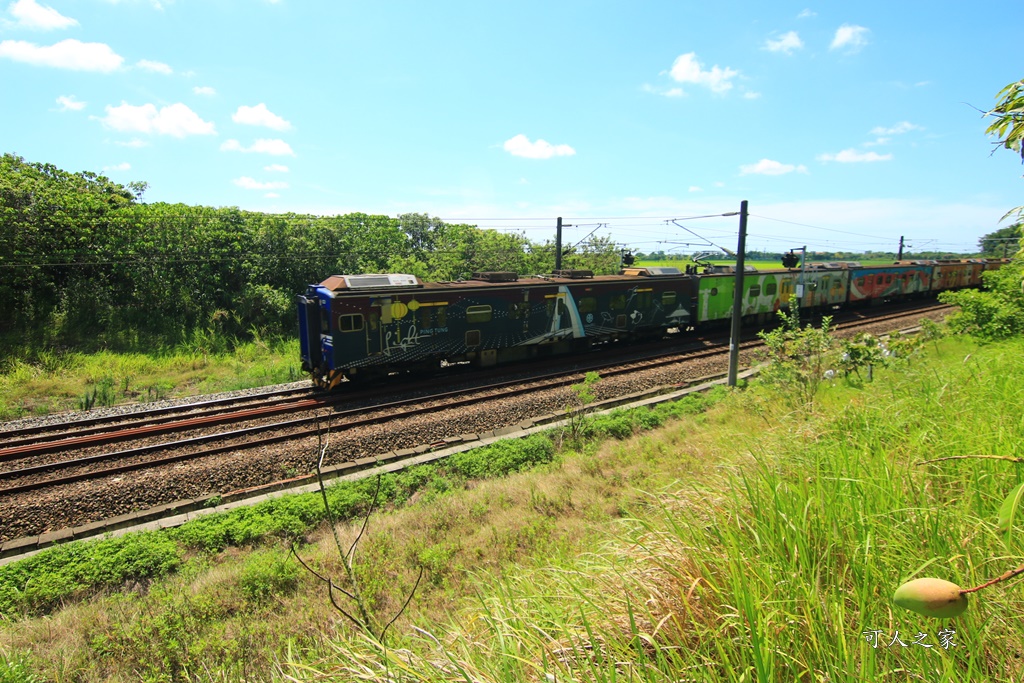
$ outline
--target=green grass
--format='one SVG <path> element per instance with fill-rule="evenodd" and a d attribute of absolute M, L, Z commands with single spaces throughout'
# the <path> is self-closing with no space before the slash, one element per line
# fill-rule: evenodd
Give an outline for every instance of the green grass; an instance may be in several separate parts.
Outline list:
<path fill-rule="evenodd" d="M 1024 438 L 1024 342 L 978 345 L 961 337 L 926 345 L 930 358 L 915 357 L 895 370 L 876 370 L 874 383 L 827 382 L 808 415 L 764 385 L 649 410 L 591 418 L 573 447 L 556 452 L 550 438 L 417 468 L 381 482 L 387 510 L 374 515 L 356 553 L 356 565 L 370 612 L 383 622 L 400 609 L 422 566 L 425 576 L 407 612 L 389 631 L 387 648 L 354 630 L 329 604 L 322 584 L 290 559 L 288 538 L 311 567 L 339 581 L 345 576 L 316 496 L 292 498 L 195 522 L 160 538 L 173 539 L 180 565 L 162 578 L 69 593 L 62 609 L 0 625 L 0 680 L 9 661 L 12 680 L 217 680 L 260 680 L 289 675 L 298 680 L 493 681 L 585 680 L 590 681 L 1018 681 L 1024 671 L 1021 585 L 1011 582 L 972 595 L 967 613 L 949 622 L 927 619 L 892 605 L 891 594 L 906 579 L 931 575 L 973 587 L 1021 563 L 1020 529 L 1006 539 L 995 531 L 999 504 L 1020 479 L 1014 463 L 989 459 L 925 460 L 970 454 L 1019 455 Z M 344 548 L 356 538 L 375 480 L 331 491 L 331 510 L 354 521 L 338 528 Z M 955 631 L 948 650 L 938 641 L 942 629 Z M 865 635 L 884 634 L 875 648 Z"/>
<path fill-rule="evenodd" d="M 714 474 L 681 481 L 655 492 L 588 554 L 481 578 L 475 599 L 452 622 L 432 625 L 385 650 L 368 639 L 337 640 L 331 664 L 313 667 L 321 674 L 361 671 L 360 681 L 400 671 L 411 680 L 442 681 L 450 674 L 481 681 L 551 680 L 685 680 L 974 681 L 1019 680 L 1024 664 L 1020 586 L 1001 586 L 973 595 L 968 613 L 952 621 L 928 619 L 893 606 L 890 597 L 899 583 L 916 576 L 938 576 L 971 587 L 1020 564 L 1020 534 L 1004 539 L 994 532 L 998 505 L 1019 479 L 1013 464 L 970 458 L 923 465 L 924 459 L 969 454 L 1014 455 L 1024 440 L 1024 356 L 1019 343 L 971 350 L 962 343 L 944 346 L 947 364 L 916 365 L 860 389 L 837 386 L 829 398 L 836 409 L 807 418 L 757 403 L 755 430 L 739 429 L 758 391 L 736 398 L 729 427 L 715 439 Z M 303 681 L 316 678 L 296 662 L 288 672 Z"/>
<path fill-rule="evenodd" d="M 30 357 L 9 357 L 0 364 L 0 419 L 125 403 L 146 402 L 166 398 L 241 389 L 302 379 L 298 359 L 298 340 L 270 339 L 238 344 L 233 350 L 209 351 L 201 345 L 160 350 L 150 354 L 101 352 L 87 354 L 75 352 L 42 352 Z"/>

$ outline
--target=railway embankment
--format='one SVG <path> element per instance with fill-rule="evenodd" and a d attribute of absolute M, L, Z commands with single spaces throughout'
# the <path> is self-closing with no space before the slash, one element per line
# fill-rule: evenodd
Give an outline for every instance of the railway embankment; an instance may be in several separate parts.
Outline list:
<path fill-rule="evenodd" d="M 329 500 L 352 521 L 338 527 L 343 550 L 355 541 L 355 566 L 370 615 L 386 625 L 423 575 L 408 607 L 388 632 L 389 649 L 375 649 L 330 602 L 325 584 L 297 561 L 345 585 L 345 570 L 315 494 L 300 505 L 240 509 L 154 536 L 175 540 L 174 571 L 69 593 L 38 616 L 8 609 L 0 637 L 4 655 L 40 676 L 72 668 L 85 678 L 179 677 L 182 671 L 208 671 L 222 678 L 343 677 L 354 670 L 376 678 L 398 664 L 385 653 L 399 651 L 402 667 L 423 680 L 442 680 L 451 661 L 478 680 L 525 679 L 534 674 L 567 677 L 610 667 L 631 667 L 640 681 L 710 666 L 718 678 L 749 670 L 751 646 L 776 673 L 815 669 L 834 677 L 892 666 L 893 657 L 914 671 L 957 671 L 959 681 L 1019 678 L 1020 603 L 1012 589 L 978 594 L 965 614 L 951 622 L 936 623 L 892 608 L 891 591 L 922 568 L 965 585 L 975 585 L 1006 570 L 1006 557 L 1020 554 L 1019 537 L 996 534 L 998 508 L 1014 482 L 1013 463 L 991 459 L 935 460 L 982 453 L 1014 457 L 1024 436 L 1019 416 L 1024 369 L 1019 341 L 981 346 L 960 338 L 930 343 L 906 362 L 875 371 L 874 380 L 834 377 L 822 385 L 813 411 L 802 410 L 783 390 L 754 386 L 709 405 L 648 421 L 619 414 L 592 419 L 592 436 L 557 446 L 532 439 L 521 461 L 504 451 L 487 462 L 519 463 L 509 471 L 456 457 L 450 470 L 439 461 L 388 480 L 364 534 L 360 530 L 376 484 L 372 477 Z M 32 587 L 39 591 L 56 586 L 57 567 L 48 566 L 51 578 Z M 885 643 L 873 647 L 863 633 L 885 633 Z"/>

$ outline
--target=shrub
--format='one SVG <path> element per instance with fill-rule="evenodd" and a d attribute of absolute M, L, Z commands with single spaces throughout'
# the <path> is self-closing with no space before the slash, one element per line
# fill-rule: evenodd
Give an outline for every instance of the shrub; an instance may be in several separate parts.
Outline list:
<path fill-rule="evenodd" d="M 181 564 L 181 556 L 178 546 L 163 533 L 137 533 L 90 543 L 74 543 L 59 545 L 22 560 L 0 567 L 0 613 L 22 612 L 37 613 L 48 611 L 66 600 L 97 588 L 118 586 L 128 581 L 148 579 L 169 573 Z"/>

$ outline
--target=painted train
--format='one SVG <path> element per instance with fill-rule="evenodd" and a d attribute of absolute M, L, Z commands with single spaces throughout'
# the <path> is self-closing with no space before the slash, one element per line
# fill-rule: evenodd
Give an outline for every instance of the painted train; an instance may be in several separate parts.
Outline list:
<path fill-rule="evenodd" d="M 435 369 L 445 363 L 469 363 L 486 366 L 575 351 L 611 341 L 656 338 L 670 331 L 686 333 L 731 320 L 736 276 L 732 266 L 709 266 L 698 272 L 698 268 L 628 267 L 618 275 L 596 276 L 585 270 L 561 270 L 549 275 L 525 278 L 509 272 L 480 272 L 463 281 L 426 282 L 407 274 L 333 275 L 297 297 L 302 366 L 319 388 L 332 389 L 345 380 L 369 379 L 393 372 Z M 758 270 L 747 266 L 743 276 L 743 324 L 769 323 L 780 308 L 788 308 L 797 297 L 800 309 L 822 311 L 933 296 L 942 291 L 979 285 L 983 271 L 998 268 L 1005 259 L 977 260 L 901 261 L 885 266 L 864 266 L 855 262 L 810 263 L 805 269 Z"/>

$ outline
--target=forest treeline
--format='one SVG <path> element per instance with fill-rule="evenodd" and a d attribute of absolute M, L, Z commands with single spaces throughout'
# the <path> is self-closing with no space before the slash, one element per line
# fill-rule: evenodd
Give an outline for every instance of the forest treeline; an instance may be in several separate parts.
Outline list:
<path fill-rule="evenodd" d="M 554 242 L 533 243 L 523 235 L 449 223 L 419 213 L 394 217 L 357 213 L 333 216 L 249 212 L 237 208 L 142 202 L 145 183 L 121 185 L 93 172 L 70 173 L 49 164 L 28 162 L 16 155 L 4 154 L 0 166 L 0 352 L 15 353 L 40 348 L 129 349 L 175 345 L 199 330 L 227 338 L 246 339 L 258 334 L 296 334 L 294 296 L 331 273 L 405 272 L 430 280 L 458 279 L 475 270 L 514 270 L 522 274 L 549 272 L 554 267 Z M 620 250 L 607 239 L 591 238 L 565 256 L 563 268 L 586 267 L 601 273 L 615 272 L 619 265 Z"/>

